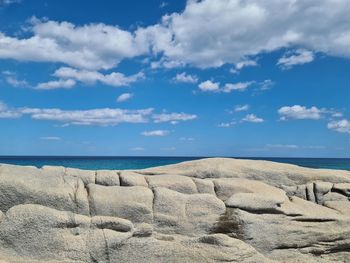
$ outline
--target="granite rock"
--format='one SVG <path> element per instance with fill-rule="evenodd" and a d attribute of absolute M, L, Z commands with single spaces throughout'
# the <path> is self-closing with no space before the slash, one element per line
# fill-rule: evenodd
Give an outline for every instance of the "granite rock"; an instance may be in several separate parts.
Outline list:
<path fill-rule="evenodd" d="M 29 166 L 0 165 L 0 262 L 191 262 L 343 262 L 350 262 L 350 172 L 333 170 L 303 168 L 298 166 L 264 161 L 240 160 L 220 158 L 212 158 L 136 171 L 91 171 L 60 167 L 46 166 L 41 169 Z"/>

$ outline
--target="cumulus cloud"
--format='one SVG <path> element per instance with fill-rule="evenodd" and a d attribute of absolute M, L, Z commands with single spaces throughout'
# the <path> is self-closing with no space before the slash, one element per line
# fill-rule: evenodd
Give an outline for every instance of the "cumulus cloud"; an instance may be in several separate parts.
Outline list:
<path fill-rule="evenodd" d="M 122 102 L 126 101 L 130 99 L 134 96 L 132 93 L 124 93 L 120 95 L 117 97 L 117 102 Z"/>
<path fill-rule="evenodd" d="M 173 79 L 173 81 L 180 83 L 197 83 L 198 81 L 198 77 L 195 75 L 188 74 L 185 72 L 181 72 L 183 73 L 178 73 Z"/>
<path fill-rule="evenodd" d="M 180 121 L 186 121 L 193 120 L 197 118 L 197 115 L 193 114 L 189 114 L 181 112 L 182 113 L 168 113 L 154 114 L 152 117 L 155 123 L 169 122 L 173 124 L 175 124 L 179 122 Z"/>
<path fill-rule="evenodd" d="M 162 60 L 168 63 L 175 62 L 180 65 L 189 64 L 204 68 L 221 66 L 226 63 L 236 64 L 248 57 L 252 57 L 264 52 L 271 52 L 284 48 L 297 47 L 315 52 L 323 52 L 334 56 L 350 57 L 350 53 L 348 47 L 350 43 L 350 19 L 348 15 L 350 11 L 350 6 L 347 0 L 331 1 L 321 1 L 313 0 L 309 1 L 297 0 L 278 1 L 274 0 L 253 0 L 249 1 L 231 0 L 205 0 L 201 1 L 188 1 L 183 13 L 174 13 L 163 17 L 162 23 L 149 28 L 149 33 L 153 39 L 154 50 L 164 52 Z M 310 60 L 305 57 L 299 61 Z"/>
<path fill-rule="evenodd" d="M 272 0 L 252 0 L 248 1 L 238 0 L 192 0 L 187 2 L 183 12 L 167 14 L 163 16 L 160 23 L 145 27 L 140 27 L 133 31 L 124 30 L 117 26 L 112 26 L 101 23 L 77 25 L 67 22 L 47 21 L 34 18 L 27 33 L 22 37 L 9 36 L 4 33 L 0 33 L 0 58 L 24 61 L 53 62 L 63 63 L 72 67 L 93 70 L 110 69 L 118 65 L 121 60 L 143 55 L 160 57 L 159 61 L 152 61 L 153 67 L 177 67 L 187 65 L 191 65 L 202 68 L 219 67 L 228 63 L 240 68 L 254 64 L 254 60 L 257 55 L 282 49 L 280 48 L 307 50 L 297 54 L 281 58 L 280 65 L 294 65 L 309 62 L 313 59 L 313 53 L 322 52 L 333 56 L 350 57 L 349 47 L 350 43 L 350 6 L 347 0 L 327 1 L 309 0 L 288 0 L 284 1 Z M 4 0 L 1 2 L 13 2 L 14 0 Z"/>
<path fill-rule="evenodd" d="M 103 74 L 97 71 L 81 70 L 76 69 L 67 67 L 62 67 L 55 71 L 53 75 L 61 79 L 73 79 L 77 81 L 81 82 L 85 84 L 95 84 L 96 82 L 100 82 L 106 85 L 118 87 L 121 86 L 127 86 L 134 82 L 135 82 L 144 77 L 144 73 L 140 72 L 136 74 L 128 76 L 118 72 L 113 72 L 109 74 Z"/>
<path fill-rule="evenodd" d="M 350 121 L 346 119 L 343 119 L 341 120 L 332 121 L 327 125 L 328 129 L 329 129 L 342 133 L 350 133 Z"/>
<path fill-rule="evenodd" d="M 278 60 L 277 65 L 278 65 L 285 69 L 288 69 L 296 65 L 300 65 L 312 62 L 314 59 L 314 53 L 311 51 L 310 51 L 303 49 L 299 49 L 293 52 L 288 52 L 282 57 Z"/>
<path fill-rule="evenodd" d="M 254 81 L 245 82 L 231 83 L 227 83 L 222 87 L 220 87 L 220 83 L 218 82 L 214 82 L 210 80 L 208 80 L 199 84 L 198 87 L 201 91 L 206 92 L 218 92 L 229 93 L 233 91 L 244 91 L 253 84 L 256 82 Z"/>
<path fill-rule="evenodd" d="M 243 105 L 236 105 L 234 109 L 235 112 L 239 112 L 246 111 L 248 110 L 250 106 L 247 104 Z"/>
<path fill-rule="evenodd" d="M 142 132 L 142 135 L 145 136 L 149 137 L 154 136 L 165 136 L 169 134 L 169 131 L 167 130 L 153 130 L 151 131 L 146 131 Z"/>
<path fill-rule="evenodd" d="M 131 58 L 147 52 L 148 48 L 147 44 L 135 34 L 121 29 L 115 26 L 111 26 L 100 23 L 77 26 L 68 22 L 44 21 L 33 18 L 29 29 L 32 35 L 26 38 L 19 38 L 6 35 L 0 32 L 0 58 L 7 59 L 13 59 L 21 61 L 50 62 L 60 62 L 78 68 L 82 68 L 91 70 L 108 69 L 115 67 L 123 58 Z"/>
<path fill-rule="evenodd" d="M 220 90 L 220 83 L 216 82 L 212 82 L 211 80 L 206 80 L 208 81 L 201 82 L 198 86 L 201 91 L 208 92 L 216 92 Z"/>
<path fill-rule="evenodd" d="M 77 82 L 71 79 L 59 79 L 61 80 L 56 80 L 50 81 L 43 83 L 39 83 L 35 88 L 35 89 L 44 90 L 61 89 L 61 88 L 66 89 L 73 88 L 75 85 L 76 83 Z"/>
<path fill-rule="evenodd" d="M 295 105 L 293 106 L 287 106 L 281 107 L 278 111 L 281 120 L 291 120 L 296 119 L 298 120 L 303 119 L 318 120 L 322 118 L 322 114 L 326 112 L 326 110 L 324 109 L 320 109 L 314 106 L 310 108 L 308 108 L 304 106 L 299 105 Z"/>
<path fill-rule="evenodd" d="M 257 117 L 255 114 L 247 114 L 242 120 L 242 122 L 249 122 L 256 123 L 260 123 L 264 122 L 264 119 L 262 118 Z"/>

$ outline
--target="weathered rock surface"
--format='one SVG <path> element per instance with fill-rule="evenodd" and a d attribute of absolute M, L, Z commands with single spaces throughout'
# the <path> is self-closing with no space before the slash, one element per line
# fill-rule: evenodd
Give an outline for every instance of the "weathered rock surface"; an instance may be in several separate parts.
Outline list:
<path fill-rule="evenodd" d="M 297 166 L 263 161 L 240 160 L 220 158 L 213 158 L 136 171 L 88 171 L 70 168 L 45 166 L 41 168 L 6 165 L 0 165 L 0 262 L 284 262 L 350 262 L 350 172 L 344 171 L 302 168 Z"/>

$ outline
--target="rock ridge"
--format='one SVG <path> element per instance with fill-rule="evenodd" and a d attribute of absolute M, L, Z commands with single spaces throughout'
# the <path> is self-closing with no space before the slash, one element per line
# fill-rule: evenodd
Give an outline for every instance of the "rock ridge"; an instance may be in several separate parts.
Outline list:
<path fill-rule="evenodd" d="M 40 168 L 0 164 L 0 262 L 237 262 L 350 262 L 350 171 L 314 169 L 272 162 L 223 158 L 211 158 L 142 170 L 122 170 L 118 171 L 102 170 L 92 171 L 61 167 L 46 166 Z"/>

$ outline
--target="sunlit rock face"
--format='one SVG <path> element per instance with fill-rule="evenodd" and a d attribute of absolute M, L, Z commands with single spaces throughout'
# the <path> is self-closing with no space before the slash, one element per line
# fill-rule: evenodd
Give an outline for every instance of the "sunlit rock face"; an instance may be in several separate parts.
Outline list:
<path fill-rule="evenodd" d="M 205 262 L 350 262 L 350 172 L 342 171 L 304 168 L 292 165 L 261 161 L 212 158 L 136 171 L 90 171 L 59 167 L 45 167 L 41 168 L 5 165 L 0 165 L 0 262 Z"/>

